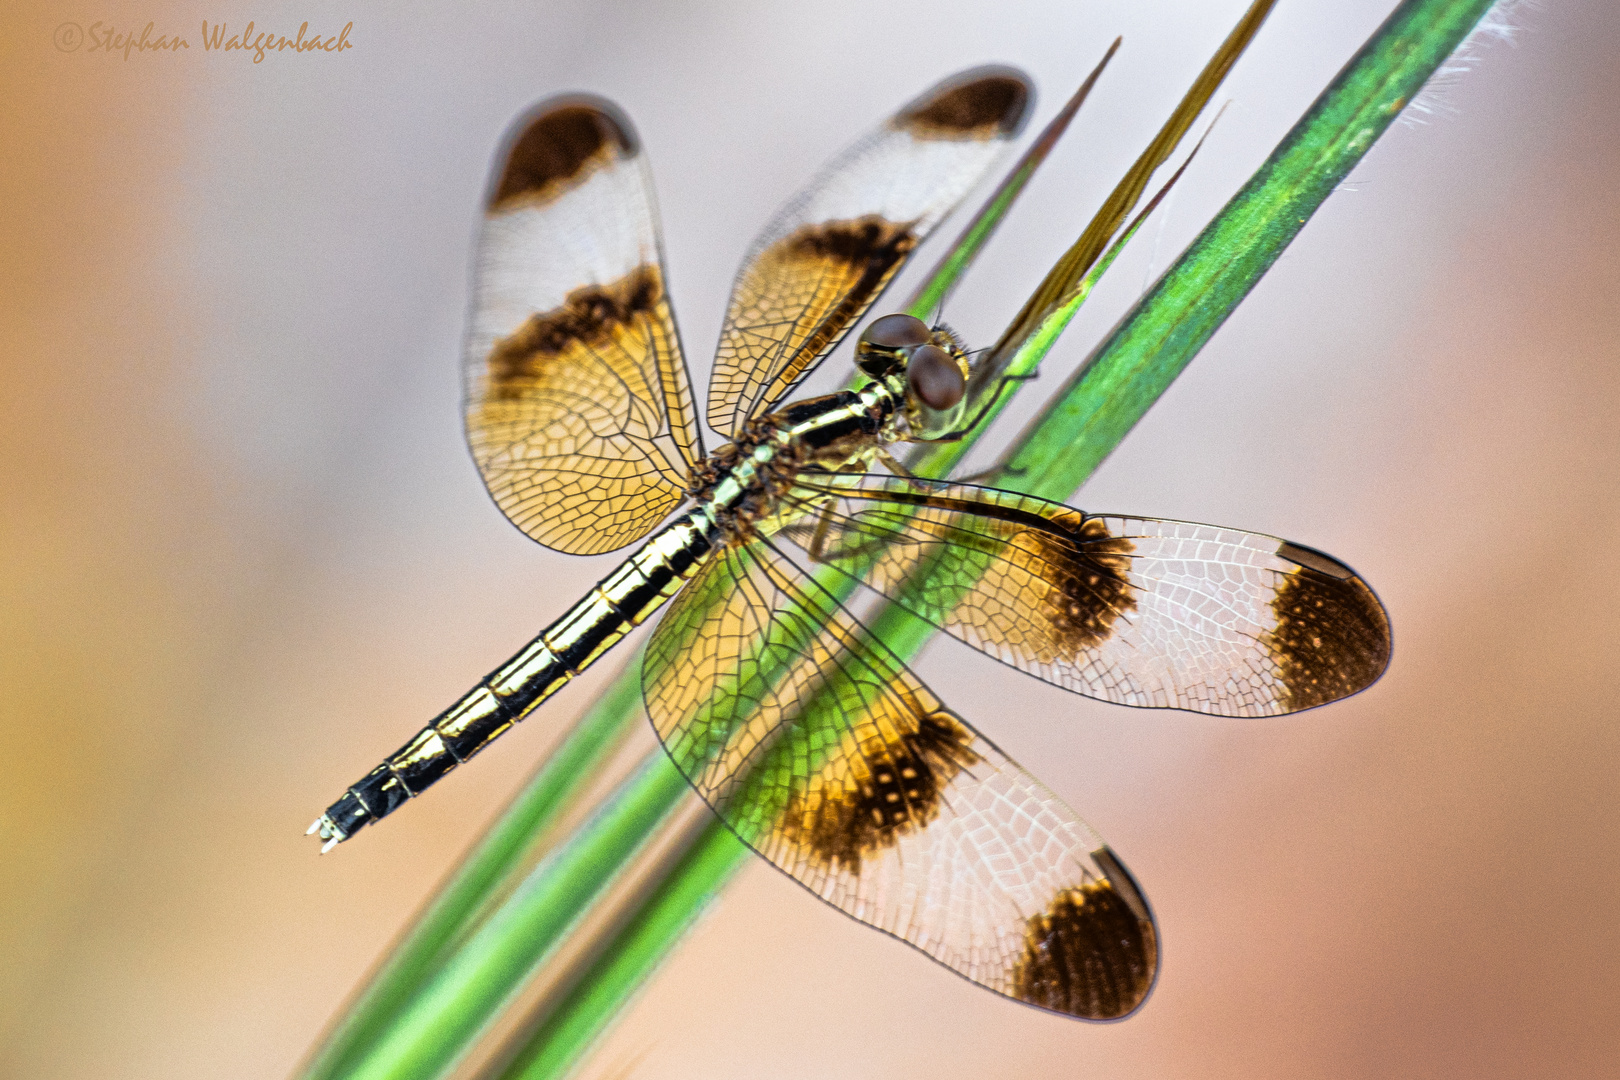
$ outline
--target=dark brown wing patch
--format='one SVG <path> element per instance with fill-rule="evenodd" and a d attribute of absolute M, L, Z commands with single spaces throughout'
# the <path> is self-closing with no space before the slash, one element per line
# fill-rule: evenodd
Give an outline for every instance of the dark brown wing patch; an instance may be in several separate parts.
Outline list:
<path fill-rule="evenodd" d="M 1045 600 L 1053 638 L 1058 645 L 1074 654 L 1107 641 L 1115 621 L 1136 608 L 1135 592 L 1127 576 L 1135 548 L 1128 538 L 1110 536 L 1103 518 L 1089 517 L 1076 510 L 1052 517 L 1051 521 L 1074 537 L 1069 543 L 1044 530 L 1029 530 L 1015 547 L 1033 546 L 1038 558 L 1030 565 L 1047 569 L 1048 592 Z"/>
<path fill-rule="evenodd" d="M 497 341 L 489 357 L 489 393 L 494 400 L 511 400 L 523 397 L 529 385 L 544 376 L 547 364 L 566 352 L 582 346 L 598 352 L 611 346 L 624 334 L 632 332 L 638 320 L 654 317 L 665 295 L 659 266 L 642 265 L 620 280 L 604 286 L 591 285 L 570 293 L 561 308 L 531 315 L 513 334 Z"/>
<path fill-rule="evenodd" d="M 861 765 L 861 774 L 834 784 L 816 784 L 794 793 L 778 826 L 779 836 L 828 869 L 859 875 L 863 858 L 896 844 L 902 835 L 923 829 L 938 816 L 941 793 L 957 774 L 982 759 L 970 748 L 975 736 L 948 712 L 937 711 L 915 718 L 915 728 L 895 734 L 887 724 L 875 724 L 861 741 L 859 752 L 844 759 Z M 913 721 L 914 717 L 891 717 L 902 722 Z"/>
<path fill-rule="evenodd" d="M 772 254 L 789 261 L 808 261 L 817 265 L 829 260 L 859 268 L 862 273 L 861 282 L 881 275 L 917 246 L 907 224 L 895 224 L 873 214 L 852 221 L 833 221 L 804 226 L 778 243 Z"/>
<path fill-rule="evenodd" d="M 1030 1004 L 1069 1015 L 1102 1021 L 1126 1016 L 1141 1004 L 1152 986 L 1157 965 L 1157 944 L 1153 924 L 1123 890 L 1135 889 L 1125 874 L 1119 890 L 1110 879 L 1101 879 L 1061 891 L 1044 912 L 1028 918 L 1023 955 L 1013 974 L 1013 995 Z"/>
<path fill-rule="evenodd" d="M 1022 79 L 1009 74 L 991 74 L 949 86 L 941 92 L 913 103 L 895 117 L 895 125 L 920 137 L 936 139 L 984 139 L 1012 134 L 1021 126 L 1029 100 L 1029 85 Z"/>
<path fill-rule="evenodd" d="M 765 248 L 738 276 L 718 351 L 709 400 L 709 423 L 720 431 L 735 435 L 760 404 L 779 400 L 812 364 L 816 363 L 873 302 L 919 242 L 910 223 L 890 221 L 876 214 L 803 225 Z"/>
<path fill-rule="evenodd" d="M 1264 643 L 1276 662 L 1288 712 L 1309 708 L 1353 694 L 1376 680 L 1388 665 L 1390 653 L 1390 631 L 1387 615 L 1371 589 L 1347 567 L 1318 552 L 1285 543 L 1277 553 L 1299 564 L 1299 569 L 1285 575 L 1271 602 L 1278 622 Z"/>
<path fill-rule="evenodd" d="M 524 129 L 511 146 L 504 169 L 488 203 L 491 211 L 504 210 L 519 202 L 545 203 L 583 182 L 596 168 L 637 152 L 627 125 L 620 124 L 610 113 L 594 105 L 580 104 L 550 109 Z"/>
<path fill-rule="evenodd" d="M 814 323 L 805 321 L 794 327 L 794 337 L 804 334 L 797 354 L 806 362 L 823 352 L 874 300 L 919 241 L 908 223 L 893 223 L 872 214 L 852 221 L 833 221 L 804 226 L 762 255 L 762 262 L 777 262 L 784 277 L 818 284 L 830 280 L 848 284 L 831 306 L 813 305 L 808 312 L 816 316 Z M 785 392 L 785 384 L 797 378 L 803 364 L 789 364 L 773 382 L 766 396 Z"/>

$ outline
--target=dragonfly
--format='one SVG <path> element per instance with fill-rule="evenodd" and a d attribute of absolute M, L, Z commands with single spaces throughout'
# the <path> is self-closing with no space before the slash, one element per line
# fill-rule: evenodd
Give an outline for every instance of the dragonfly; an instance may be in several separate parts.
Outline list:
<path fill-rule="evenodd" d="M 1033 87 L 1015 68 L 973 68 L 937 84 L 835 158 L 775 215 L 745 257 L 729 300 L 706 402 L 706 422 L 726 443 L 707 454 L 669 298 L 649 169 L 630 121 L 607 100 L 576 95 L 544 102 L 514 124 L 496 164 L 480 234 L 464 364 L 468 442 L 490 495 L 517 528 L 553 551 L 589 556 L 641 545 L 552 625 L 343 794 L 311 827 L 330 848 L 402 806 L 487 746 L 667 604 L 646 645 L 641 668 L 645 708 L 672 763 L 743 842 L 825 901 L 995 992 L 1067 1016 L 1113 1020 L 1137 1009 L 1155 981 L 1160 939 L 1149 903 L 1121 859 L 1058 796 L 945 705 L 806 563 L 870 590 L 977 650 L 1054 685 L 1106 702 L 1228 716 L 1269 716 L 1311 708 L 1358 692 L 1380 676 L 1389 659 L 1389 619 L 1373 591 L 1346 564 L 1313 549 L 1255 533 L 1168 520 L 1097 514 L 1002 489 L 909 476 L 888 448 L 955 438 L 973 421 L 972 357 L 953 333 L 902 313 L 872 320 L 857 338 L 858 388 L 788 402 L 793 392 L 863 317 L 929 233 L 974 188 L 1028 119 Z"/>

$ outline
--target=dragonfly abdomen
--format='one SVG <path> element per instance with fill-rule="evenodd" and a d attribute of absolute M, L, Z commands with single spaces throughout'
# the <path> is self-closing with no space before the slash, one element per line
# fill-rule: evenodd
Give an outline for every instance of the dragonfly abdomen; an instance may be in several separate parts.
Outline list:
<path fill-rule="evenodd" d="M 310 828 L 328 842 L 325 850 L 402 805 L 490 743 L 582 671 L 658 609 L 699 569 L 705 557 L 721 540 L 712 510 L 700 506 L 659 532 L 528 645 L 420 731 L 412 740 L 349 788 Z"/>

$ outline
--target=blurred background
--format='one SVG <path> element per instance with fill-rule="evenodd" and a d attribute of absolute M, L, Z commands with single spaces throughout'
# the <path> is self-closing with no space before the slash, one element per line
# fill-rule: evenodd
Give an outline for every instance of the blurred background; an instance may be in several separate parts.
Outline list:
<path fill-rule="evenodd" d="M 472 237 L 490 156 L 509 119 L 537 98 L 584 89 L 616 99 L 637 123 L 657 176 L 674 298 L 696 378 L 702 383 L 736 262 L 769 212 L 835 150 L 944 73 L 989 60 L 1020 65 L 1038 81 L 1042 124 L 1119 33 L 1126 44 L 1067 138 L 945 315 L 971 342 L 988 342 L 1126 168 L 1245 6 L 1243 0 L 489 3 L 472 13 L 406 3 L 10 3 L 0 17 L 0 351 L 0 737 L 0 1074 L 19 1077 L 285 1077 L 390 940 L 615 667 L 606 663 L 424 801 L 323 860 L 302 829 L 343 788 L 542 627 L 613 563 L 548 554 L 507 524 L 485 495 L 460 435 L 458 359 Z M 1111 1026 L 1067 1022 L 992 996 L 835 912 L 763 864 L 748 868 L 610 1035 L 586 1073 L 665 1077 L 1611 1077 L 1620 1045 L 1620 730 L 1614 661 L 1620 629 L 1620 260 L 1619 8 L 1606 0 L 1572 0 L 1514 12 L 1514 41 L 1493 43 L 1389 134 L 1077 500 L 1085 508 L 1216 522 L 1284 536 L 1338 554 L 1378 587 L 1396 626 L 1396 660 L 1383 682 L 1353 701 L 1290 719 L 1247 721 L 1131 711 L 1081 700 L 941 642 L 918 665 L 933 688 L 1066 798 L 1121 852 L 1154 902 L 1165 944 L 1159 987 L 1138 1016 Z M 1026 414 L 1235 190 L 1390 9 L 1394 0 L 1283 1 L 1220 95 L 1233 103 L 1173 199 L 1121 260 L 1022 405 Z M 201 22 L 351 31 L 341 55 L 203 53 Z M 189 37 L 181 54 L 62 50 L 62 20 Z M 848 371 L 841 353 L 817 389 Z"/>

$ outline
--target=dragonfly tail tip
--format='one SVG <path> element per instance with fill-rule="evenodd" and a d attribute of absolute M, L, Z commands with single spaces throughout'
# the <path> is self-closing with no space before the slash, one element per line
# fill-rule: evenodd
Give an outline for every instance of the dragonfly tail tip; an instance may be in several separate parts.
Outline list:
<path fill-rule="evenodd" d="M 347 834 L 336 826 L 329 814 L 323 814 L 310 826 L 305 835 L 314 835 L 318 833 L 319 838 L 325 841 L 321 849 L 321 854 L 325 854 L 338 844 L 348 838 Z"/>

